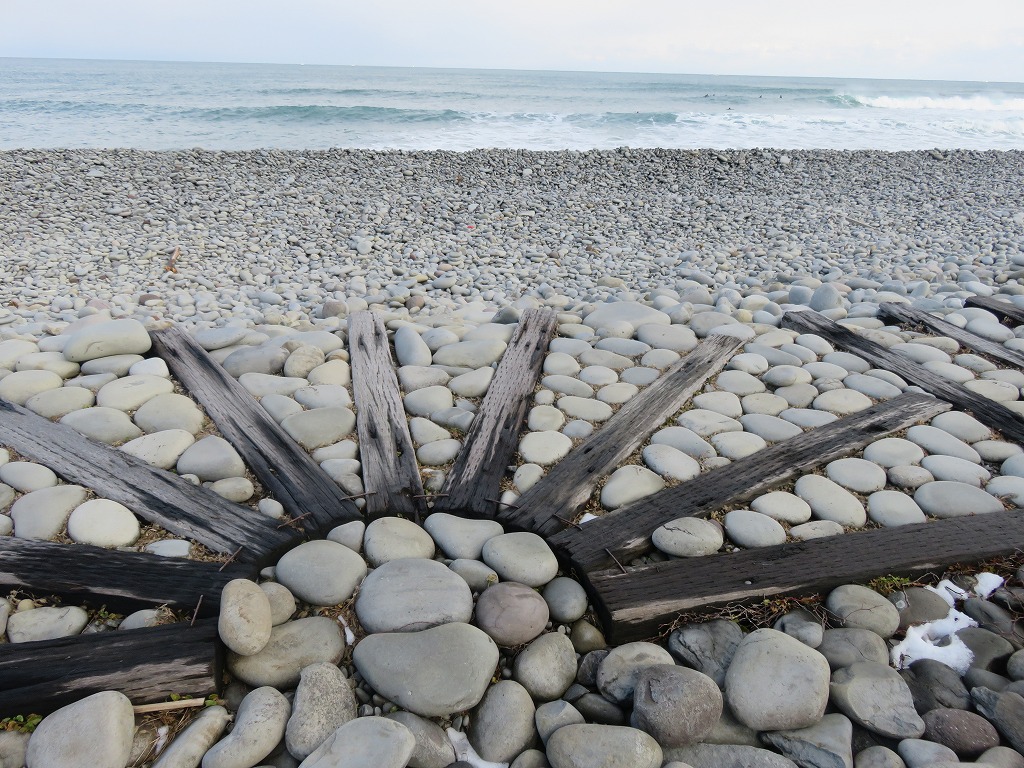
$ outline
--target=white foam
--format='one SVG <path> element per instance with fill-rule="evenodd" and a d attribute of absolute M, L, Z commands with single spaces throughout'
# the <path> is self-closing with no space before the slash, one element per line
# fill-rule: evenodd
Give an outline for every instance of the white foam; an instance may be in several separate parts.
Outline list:
<path fill-rule="evenodd" d="M 975 95 L 970 97 L 960 96 L 852 96 L 854 102 L 870 107 L 888 109 L 938 109 L 962 111 L 987 112 L 995 111 L 1002 112 L 1024 112 L 1024 98 L 1009 98 Z"/>

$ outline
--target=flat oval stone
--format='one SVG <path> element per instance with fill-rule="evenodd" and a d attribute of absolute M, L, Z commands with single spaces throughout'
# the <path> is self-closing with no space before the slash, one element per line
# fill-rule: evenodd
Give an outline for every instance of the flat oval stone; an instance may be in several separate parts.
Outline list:
<path fill-rule="evenodd" d="M 395 517 L 384 517 L 373 521 L 366 528 L 363 539 L 364 552 L 371 565 L 377 567 L 388 561 L 403 558 L 433 558 L 435 550 L 434 543 L 429 534 L 413 522 Z"/>
<path fill-rule="evenodd" d="M 78 768 L 82 766 L 97 768 L 121 768 L 129 763 L 135 729 L 135 721 L 131 701 L 121 693 L 113 691 L 103 691 L 88 696 L 57 710 L 43 719 L 36 728 L 28 742 L 25 764 L 34 768 Z"/>
<path fill-rule="evenodd" d="M 437 467 L 442 467 L 455 459 L 462 447 L 461 441 L 449 438 L 431 442 L 421 446 L 416 451 L 417 460 L 422 466 Z"/>
<path fill-rule="evenodd" d="M 96 394 L 96 404 L 102 407 L 108 407 L 129 412 L 137 409 L 157 395 L 173 393 L 173 383 L 167 378 L 149 375 L 137 375 L 118 379 L 103 386 Z"/>
<path fill-rule="evenodd" d="M 751 502 L 751 509 L 779 521 L 795 525 L 807 522 L 811 517 L 812 511 L 807 502 L 794 494 L 782 491 L 773 491 L 758 497 Z"/>
<path fill-rule="evenodd" d="M 294 414 L 281 421 L 281 427 L 304 448 L 311 450 L 336 443 L 350 435 L 355 425 L 355 414 L 346 407 L 325 407 Z"/>
<path fill-rule="evenodd" d="M 231 733 L 213 746 L 202 758 L 203 768 L 234 768 L 248 764 L 258 764 L 271 753 L 284 736 L 290 708 L 289 700 L 279 691 L 269 686 L 262 686 L 248 693 L 239 705 Z"/>
<path fill-rule="evenodd" d="M 701 471 L 700 464 L 694 459 L 672 446 L 660 444 L 650 444 L 643 449 L 642 454 L 643 461 L 648 467 L 663 478 L 681 481 L 689 480 L 698 476 Z"/>
<path fill-rule="evenodd" d="M 663 760 L 663 751 L 653 737 L 640 730 L 623 726 L 588 724 L 569 724 L 558 729 L 549 737 L 546 747 L 547 757 L 553 768 L 616 768 L 621 765 L 633 768 L 660 768 Z"/>
<path fill-rule="evenodd" d="M 1013 456 L 1024 452 L 1024 448 L 1018 445 L 1002 440 L 982 440 L 972 444 L 972 446 L 979 454 L 985 462 L 996 464 L 1000 464 Z"/>
<path fill-rule="evenodd" d="M 144 435 L 121 445 L 119 449 L 160 469 L 168 470 L 175 467 L 180 457 L 195 441 L 193 434 L 189 431 L 177 429 L 171 429 Z"/>
<path fill-rule="evenodd" d="M 92 499 L 76 507 L 67 520 L 67 532 L 70 538 L 78 543 L 104 547 L 116 547 L 130 545 L 137 540 L 141 532 L 138 520 L 128 508 L 117 502 L 105 499 Z"/>
<path fill-rule="evenodd" d="M 556 430 L 560 429 L 564 424 L 566 419 L 564 414 L 561 410 L 550 405 L 539 405 L 532 408 L 528 414 L 527 423 L 528 429 L 535 431 Z"/>
<path fill-rule="evenodd" d="M 57 389 L 48 390 L 35 395 L 27 400 L 25 405 L 28 409 L 41 416 L 48 419 L 58 419 L 74 411 L 90 407 L 95 403 L 95 395 L 86 388 L 71 386 L 64 386 Z"/>
<path fill-rule="evenodd" d="M 668 445 L 695 459 L 705 459 L 718 456 L 713 446 L 693 431 L 684 427 L 673 426 L 664 428 L 654 433 L 650 439 L 650 445 Z"/>
<path fill-rule="evenodd" d="M 240 477 L 245 475 L 245 465 L 238 453 L 230 443 L 217 435 L 210 435 L 199 440 L 183 452 L 176 465 L 177 474 L 194 474 L 203 481 L 215 481 L 230 477 Z"/>
<path fill-rule="evenodd" d="M 611 406 L 604 402 L 591 398 L 579 397 L 568 395 L 557 400 L 557 407 L 571 417 L 593 422 L 600 422 L 609 419 L 613 413 Z"/>
<path fill-rule="evenodd" d="M 906 683 L 895 670 L 884 664 L 869 662 L 860 662 L 836 670 L 832 677 L 831 690 L 831 702 L 842 712 L 856 723 L 875 733 L 894 739 L 918 738 L 924 734 L 925 724 L 914 709 L 912 696 Z"/>
<path fill-rule="evenodd" d="M 900 617 L 897 608 L 887 599 L 873 590 L 859 585 L 844 585 L 831 590 L 825 602 L 826 607 L 839 621 L 843 627 L 865 629 L 874 632 L 883 638 L 889 638 L 895 633 L 900 623 Z"/>
<path fill-rule="evenodd" d="M 353 661 L 362 676 L 376 692 L 407 710 L 424 717 L 442 717 L 474 707 L 484 695 L 498 662 L 499 652 L 493 640 L 481 630 L 467 624 L 451 623 L 418 632 L 373 634 L 366 637 L 354 648 Z"/>
<path fill-rule="evenodd" d="M 906 436 L 908 440 L 918 445 L 929 453 L 953 456 L 978 464 L 982 463 L 980 457 L 976 451 L 968 445 L 945 431 L 932 426 L 924 425 L 916 425 L 907 430 Z"/>
<path fill-rule="evenodd" d="M 725 530 L 731 541 L 740 546 L 748 548 L 771 546 L 786 543 L 786 531 L 777 521 L 763 514 L 749 510 L 731 510 L 727 513 L 724 520 Z"/>
<path fill-rule="evenodd" d="M 676 420 L 679 425 L 688 429 L 704 439 L 723 432 L 741 432 L 743 428 L 741 422 L 715 412 L 701 409 L 692 409 L 678 416 Z"/>
<path fill-rule="evenodd" d="M 228 654 L 227 663 L 229 671 L 244 683 L 254 687 L 269 686 L 284 690 L 294 687 L 299 682 L 301 670 L 311 664 L 325 662 L 336 664 L 341 660 L 346 646 L 343 630 L 338 622 L 327 617 L 317 616 L 287 622 L 273 628 L 267 645 L 259 652 L 253 655 L 243 656 L 232 652 Z"/>
<path fill-rule="evenodd" d="M 600 401 L 612 405 L 620 405 L 628 401 L 639 393 L 639 389 L 636 385 L 625 382 L 620 382 L 602 387 L 597 393 L 596 398 Z"/>
<path fill-rule="evenodd" d="M 19 611 L 11 615 L 7 621 L 7 637 L 10 643 L 32 642 L 56 639 L 80 634 L 88 622 L 88 615 L 85 610 L 77 606 L 43 607 Z"/>
<path fill-rule="evenodd" d="M 48 487 L 26 493 L 12 504 L 9 514 L 14 523 L 14 534 L 17 538 L 47 540 L 51 539 L 62 531 L 73 509 L 82 503 L 88 495 L 87 490 L 81 486 L 61 484 Z"/>
<path fill-rule="evenodd" d="M 271 632 L 273 626 L 271 604 L 267 593 L 254 582 L 247 579 L 236 579 L 227 583 L 222 591 L 218 623 L 218 632 L 222 641 L 232 651 L 243 656 L 252 655 L 263 649 L 270 640 Z"/>
<path fill-rule="evenodd" d="M 416 747 L 416 741 L 412 732 L 400 722 L 382 717 L 371 716 L 353 719 L 338 728 L 303 761 L 304 768 L 403 768 L 408 765 Z"/>
<path fill-rule="evenodd" d="M 171 393 L 155 396 L 140 407 L 133 416 L 134 421 L 143 431 L 150 433 L 174 429 L 186 430 L 195 436 L 202 428 L 205 416 L 191 399 L 183 395 Z"/>
<path fill-rule="evenodd" d="M 743 412 L 742 404 L 738 396 L 730 392 L 724 391 L 715 391 L 698 394 L 693 399 L 693 408 L 709 410 L 734 419 L 739 419 Z"/>
<path fill-rule="evenodd" d="M 309 385 L 311 386 L 297 389 L 293 396 L 297 403 L 309 409 L 315 409 L 329 407 L 346 407 L 352 404 L 351 398 L 346 387 L 339 385 Z"/>
<path fill-rule="evenodd" d="M 789 439 L 800 435 L 803 431 L 799 426 L 773 415 L 761 414 L 746 414 L 740 417 L 740 421 L 746 432 L 753 434 L 768 442 L 777 442 L 781 440 Z M 784 406 L 779 412 L 786 410 Z"/>
<path fill-rule="evenodd" d="M 830 479 L 815 475 L 805 475 L 797 480 L 794 490 L 796 494 L 807 502 L 818 519 L 834 521 L 845 527 L 862 528 L 867 519 L 866 511 L 860 501 L 852 494 Z"/>
<path fill-rule="evenodd" d="M 115 445 L 141 436 L 142 432 L 125 412 L 111 408 L 98 406 L 71 412 L 61 418 L 59 423 L 71 427 L 85 436 L 109 445 Z"/>
<path fill-rule="evenodd" d="M 655 737 L 660 745 L 671 748 L 702 741 L 710 735 L 722 716 L 724 702 L 721 691 L 713 679 L 695 670 L 673 665 L 647 667 L 640 673 L 634 692 L 633 711 L 631 717 L 632 725 Z"/>
<path fill-rule="evenodd" d="M 546 584 L 556 576 L 558 568 L 557 558 L 542 537 L 529 532 L 507 533 L 491 538 L 484 543 L 482 550 L 482 560 L 495 571 L 503 581 L 517 582 L 532 587 L 540 587 Z"/>
<path fill-rule="evenodd" d="M 533 641 L 517 655 L 513 667 L 513 679 L 524 687 L 530 696 L 537 701 L 552 701 L 561 697 L 575 680 L 577 672 L 576 652 L 569 637 L 558 632 L 544 634 Z"/>
<path fill-rule="evenodd" d="M 824 392 L 814 399 L 813 408 L 835 414 L 839 416 L 847 416 L 870 407 L 873 401 L 865 395 L 852 389 L 840 388 Z"/>
<path fill-rule="evenodd" d="M 437 365 L 475 369 L 490 365 L 500 359 L 506 348 L 507 344 L 499 340 L 480 340 L 478 341 L 462 341 L 447 345 L 435 350 L 433 357 L 433 364 Z"/>
<path fill-rule="evenodd" d="M 710 439 L 718 454 L 730 460 L 737 460 L 749 456 L 766 447 L 767 443 L 761 436 L 745 431 L 738 431 L 734 432 L 725 432 L 713 435 Z"/>
<path fill-rule="evenodd" d="M 519 445 L 519 452 L 525 461 L 542 466 L 548 466 L 555 463 L 567 455 L 572 448 L 572 439 L 556 431 L 545 430 L 526 433 L 521 439 Z"/>
<path fill-rule="evenodd" d="M 723 528 L 712 521 L 689 517 L 685 517 L 662 525 L 652 533 L 652 542 L 657 549 L 666 554 L 678 557 L 695 557 L 713 554 L 722 548 L 724 541 Z"/>
<path fill-rule="evenodd" d="M 425 417 L 438 410 L 453 407 L 454 400 L 452 391 L 445 386 L 428 386 L 406 394 L 403 399 L 404 406 L 409 415 Z"/>
<path fill-rule="evenodd" d="M 636 684 L 643 670 L 654 665 L 666 665 L 675 664 L 669 652 L 660 646 L 647 642 L 630 642 L 614 648 L 602 658 L 597 669 L 596 684 L 600 693 L 610 700 L 621 704 L 632 701 Z"/>
<path fill-rule="evenodd" d="M 630 503 L 661 490 L 665 487 L 665 479 L 645 467 L 637 465 L 626 465 L 615 470 L 607 480 L 600 494 L 601 504 L 607 509 L 617 509 Z"/>
<path fill-rule="evenodd" d="M 991 473 L 980 465 L 953 456 L 939 455 L 926 456 L 920 464 L 930 472 L 936 480 L 961 482 L 980 487 L 984 486 L 991 477 Z"/>
<path fill-rule="evenodd" d="M 967 484 L 953 481 L 935 481 L 923 485 L 914 493 L 914 500 L 925 513 L 940 519 L 1001 511 L 1005 508 L 1000 501 L 983 490 Z"/>
<path fill-rule="evenodd" d="M 542 371 L 546 374 L 573 376 L 580 372 L 580 366 L 577 360 L 572 356 L 563 352 L 549 352 L 544 359 Z"/>
<path fill-rule="evenodd" d="M 847 489 L 860 493 L 870 493 L 881 490 L 885 487 L 887 480 L 885 471 L 878 465 L 868 460 L 853 458 L 844 458 L 830 462 L 825 468 L 828 478 Z"/>
<path fill-rule="evenodd" d="M 151 348 L 151 341 L 148 333 L 142 323 L 133 319 L 120 319 L 94 324 L 83 328 L 70 336 L 63 348 L 64 357 L 70 361 L 79 363 L 107 356 L 126 354 L 144 354 Z"/>
<path fill-rule="evenodd" d="M 873 442 L 866 447 L 863 454 L 864 459 L 875 463 L 885 468 L 903 465 L 918 465 L 925 454 L 923 449 L 918 444 L 902 438 L 884 438 Z"/>
<path fill-rule="evenodd" d="M 592 387 L 580 380 L 572 377 L 561 375 L 549 375 L 543 377 L 541 383 L 544 387 L 557 393 L 584 398 L 593 397 L 594 391 Z"/>
<path fill-rule="evenodd" d="M 571 623 L 582 617 L 587 610 L 588 598 L 584 588 L 574 579 L 567 577 L 557 577 L 546 585 L 542 593 L 543 598 L 548 605 L 551 619 L 556 622 Z"/>
<path fill-rule="evenodd" d="M 789 534 L 794 540 L 803 541 L 832 536 L 841 535 L 845 532 L 842 525 L 833 521 L 827 520 L 817 520 L 790 527 Z"/>
<path fill-rule="evenodd" d="M 63 379 L 57 374 L 51 371 L 41 370 L 26 370 L 11 373 L 0 379 L 0 398 L 19 405 L 25 405 L 29 399 L 43 392 L 57 389 L 63 386 Z"/>
<path fill-rule="evenodd" d="M 285 731 L 285 742 L 289 754 L 299 759 L 305 759 L 342 726 L 356 718 L 357 704 L 355 696 L 344 673 L 334 664 L 323 662 L 307 666 L 300 672 L 300 680 L 293 699 L 292 708 Z"/>
<path fill-rule="evenodd" d="M 366 564 L 360 556 L 344 545 L 328 540 L 316 540 L 303 543 L 286 553 L 278 562 L 275 571 L 276 579 L 291 591 L 297 598 L 313 605 L 329 606 L 340 604 L 349 598 L 366 575 Z"/>
<path fill-rule="evenodd" d="M 355 606 L 360 623 L 368 633 L 417 631 L 452 622 L 469 623 L 473 613 L 473 598 L 467 583 L 442 563 L 422 558 L 404 558 L 387 562 L 370 572 L 362 582 Z"/>
<path fill-rule="evenodd" d="M 925 523 L 927 519 L 924 513 L 912 497 L 898 491 L 882 490 L 871 494 L 867 501 L 868 516 L 874 522 L 886 527 L 892 527 L 903 525 Z"/>
<path fill-rule="evenodd" d="M 546 602 L 540 594 L 526 585 L 513 582 L 502 582 L 486 588 L 477 600 L 475 619 L 476 625 L 502 647 L 514 647 L 529 642 L 542 633 L 549 619 L 549 610 Z"/>
<path fill-rule="evenodd" d="M 782 364 L 774 366 L 761 376 L 761 381 L 775 388 L 788 387 L 801 384 L 809 384 L 812 380 L 811 374 L 805 371 L 799 366 L 795 364 Z"/>
<path fill-rule="evenodd" d="M 910 465 L 902 465 L 889 468 L 887 472 L 887 476 L 889 483 L 899 488 L 904 488 L 912 490 L 934 481 L 934 477 L 927 470 L 922 467 Z"/>
<path fill-rule="evenodd" d="M 426 519 L 424 527 L 448 558 L 479 559 L 486 541 L 505 532 L 500 523 L 492 520 L 476 520 L 459 517 L 445 513 L 435 512 Z"/>
<path fill-rule="evenodd" d="M 775 394 L 786 400 L 792 408 L 797 408 L 801 409 L 809 407 L 820 393 L 818 389 L 813 385 L 809 383 L 797 384 L 786 387 L 780 387 L 776 389 Z M 786 418 L 783 412 L 780 417 Z M 834 416 L 836 414 L 828 414 Z"/>

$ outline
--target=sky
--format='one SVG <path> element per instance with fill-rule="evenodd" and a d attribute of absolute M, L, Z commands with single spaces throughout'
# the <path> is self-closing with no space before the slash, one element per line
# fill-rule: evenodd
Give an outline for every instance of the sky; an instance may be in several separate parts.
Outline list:
<path fill-rule="evenodd" d="M 0 56 L 450 67 L 965 80 L 1024 82 L 1024 0 L 616 0 L 358 0 L 93 0 L 1 0 Z"/>

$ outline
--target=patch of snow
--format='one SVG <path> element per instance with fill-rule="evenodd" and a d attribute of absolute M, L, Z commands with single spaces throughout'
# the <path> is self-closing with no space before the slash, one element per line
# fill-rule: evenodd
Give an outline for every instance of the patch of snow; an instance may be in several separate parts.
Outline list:
<path fill-rule="evenodd" d="M 948 605 L 953 606 L 955 601 L 964 598 L 968 593 L 948 580 L 942 580 L 936 587 L 926 586 L 924 588 L 936 593 L 946 601 Z"/>
<path fill-rule="evenodd" d="M 974 658 L 974 654 L 955 633 L 967 627 L 977 626 L 977 622 L 951 607 L 947 616 L 942 619 L 908 628 L 904 640 L 894 646 L 891 652 L 891 659 L 895 669 L 904 669 L 915 661 L 926 658 L 938 661 L 952 668 L 961 676 L 966 673 Z"/>
<path fill-rule="evenodd" d="M 468 763 L 476 768 L 508 768 L 509 764 L 505 763 L 492 762 L 486 761 L 479 757 L 469 742 L 468 737 L 463 733 L 452 728 L 448 728 L 446 732 L 455 751 L 457 760 Z"/>
<path fill-rule="evenodd" d="M 157 738 L 154 744 L 153 751 L 154 749 L 154 755 L 159 755 L 167 744 L 168 740 L 169 730 L 169 726 L 162 726 L 157 729 Z"/>
<path fill-rule="evenodd" d="M 583 524 L 598 518 L 598 516 L 588 512 L 583 515 L 579 521 L 579 524 Z"/>
<path fill-rule="evenodd" d="M 988 597 L 1005 583 L 1004 579 L 995 574 L 987 572 L 976 574 L 976 585 L 974 589 L 975 594 L 984 599 Z"/>

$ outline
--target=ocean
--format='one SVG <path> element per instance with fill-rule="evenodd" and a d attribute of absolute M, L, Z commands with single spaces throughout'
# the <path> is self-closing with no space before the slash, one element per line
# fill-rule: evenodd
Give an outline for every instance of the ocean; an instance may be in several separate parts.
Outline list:
<path fill-rule="evenodd" d="M 842 149 L 1024 149 L 1024 83 L 1008 83 L 572 72 L 0 58 L 0 148 L 283 149 L 357 148 L 470 150 L 479 148 L 566 149 L 584 150 L 624 147 Z"/>

